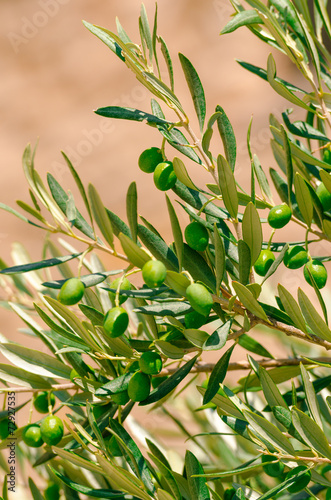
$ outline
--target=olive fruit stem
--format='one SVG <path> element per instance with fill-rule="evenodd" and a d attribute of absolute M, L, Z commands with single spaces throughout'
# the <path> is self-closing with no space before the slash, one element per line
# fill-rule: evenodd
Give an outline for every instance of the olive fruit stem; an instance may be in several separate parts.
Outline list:
<path fill-rule="evenodd" d="M 270 250 L 271 245 L 273 237 L 276 231 L 276 229 L 273 229 L 270 235 L 270 237 L 268 243 L 267 249 Z"/>
<path fill-rule="evenodd" d="M 84 262 L 84 259 L 89 252 L 93 250 L 93 246 L 92 245 L 88 245 L 90 246 L 83 252 L 79 258 L 78 271 L 78 279 L 80 279 L 82 267 Z"/>

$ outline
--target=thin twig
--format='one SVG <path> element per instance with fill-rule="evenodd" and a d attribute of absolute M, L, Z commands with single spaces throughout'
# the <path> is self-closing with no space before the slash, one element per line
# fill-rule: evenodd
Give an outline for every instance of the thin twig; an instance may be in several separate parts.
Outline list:
<path fill-rule="evenodd" d="M 301 363 L 305 365 L 310 365 L 314 364 L 314 360 L 317 363 L 321 362 L 326 363 L 331 363 L 331 357 L 317 357 L 310 360 L 298 358 L 284 358 L 274 359 L 264 358 L 256 361 L 258 365 L 266 368 L 272 368 L 286 366 L 297 366 Z M 190 373 L 210 373 L 214 369 L 215 365 L 214 363 L 204 363 L 200 362 L 193 367 Z M 245 370 L 250 370 L 252 365 L 247 361 L 240 361 L 236 362 L 230 362 L 228 366 L 228 371 Z M 165 376 L 170 375 L 176 372 L 178 368 L 174 367 L 163 369 L 157 376 Z"/>

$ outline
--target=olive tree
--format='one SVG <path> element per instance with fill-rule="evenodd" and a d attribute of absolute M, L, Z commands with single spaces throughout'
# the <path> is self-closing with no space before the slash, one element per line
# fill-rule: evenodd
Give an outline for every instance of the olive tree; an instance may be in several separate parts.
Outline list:
<path fill-rule="evenodd" d="M 327 263 L 331 256 L 320 256 L 319 243 L 327 250 L 331 237 L 331 92 L 331 26 L 326 0 L 307 2 L 299 0 L 229 0 L 235 12 L 221 32 L 222 37 L 244 27 L 290 60 L 301 78 L 300 88 L 278 75 L 275 57 L 270 53 L 265 69 L 240 60 L 241 67 L 264 80 L 285 102 L 281 120 L 270 114 L 270 144 L 275 163 L 266 173 L 252 145 L 252 121 L 247 126 L 247 166 L 251 181 L 244 187 L 236 170 L 237 142 L 231 122 L 231 103 L 215 105 L 215 112 L 208 117 L 202 80 L 188 56 L 178 54 L 197 117 L 190 117 L 175 92 L 172 59 L 164 39 L 157 32 L 157 10 L 152 24 L 143 5 L 139 19 L 140 42 L 133 41 L 118 21 L 117 32 L 85 22 L 86 28 L 107 46 L 134 73 L 139 83 L 151 94 L 150 110 L 113 106 L 100 107 L 95 113 L 105 118 L 137 121 L 137 127 L 153 126 L 156 141 L 137 154 L 137 168 L 152 176 L 160 197 L 165 197 L 173 239 L 167 242 L 154 225 L 138 213 L 137 185 L 133 180 L 123 195 L 127 217 L 124 221 L 104 203 L 94 184 L 84 185 L 69 157 L 63 155 L 81 196 L 78 200 L 50 173 L 43 182 L 34 165 L 36 151 L 28 145 L 23 154 L 23 167 L 32 203 L 19 202 L 20 212 L 1 204 L 1 208 L 39 228 L 46 235 L 39 262 L 26 262 L 24 250 L 13 267 L 1 261 L 1 282 L 9 299 L 1 303 L 19 316 L 28 335 L 24 346 L 1 336 L 0 353 L 10 362 L 0 364 L 1 392 L 5 399 L 0 417 L 0 465 L 4 474 L 2 498 L 10 498 L 13 472 L 4 452 L 13 443 L 33 499 L 83 498 L 162 500 L 331 499 L 330 401 L 331 331 L 328 325 Z M 160 414 L 178 430 L 176 452 L 147 427 L 134 420 L 137 414 Z M 284 282 L 276 285 L 275 277 L 284 268 L 298 277 L 301 285 L 293 295 Z M 192 168 L 205 169 L 211 177 L 206 185 L 198 187 L 190 174 Z M 18 429 L 13 418 L 26 404 L 31 406 L 29 421 Z M 26 463 L 32 464 L 44 485 L 42 492 L 26 470 Z M 283 227 L 295 226 L 301 241 L 287 241 Z M 117 269 L 109 269 L 101 262 L 104 254 L 118 259 Z M 43 352 L 29 347 L 31 336 L 39 339 L 47 347 Z M 274 358 L 273 342 L 283 345 L 284 357 Z M 26 402 L 12 408 L 15 393 L 24 393 Z M 231 358 L 238 348 L 247 353 L 239 363 Z M 214 150 L 213 135 L 219 137 L 220 150 Z M 236 370 L 245 370 L 245 376 L 236 377 Z M 195 119 L 200 130 L 192 130 Z M 53 241 L 60 235 L 60 246 Z"/>

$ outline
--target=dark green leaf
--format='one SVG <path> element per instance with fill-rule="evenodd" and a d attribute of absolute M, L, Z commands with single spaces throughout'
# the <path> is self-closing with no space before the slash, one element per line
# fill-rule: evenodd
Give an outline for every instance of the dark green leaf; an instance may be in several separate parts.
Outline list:
<path fill-rule="evenodd" d="M 129 222 L 130 230 L 132 236 L 132 240 L 137 243 L 137 231 L 138 223 L 137 219 L 138 215 L 137 200 L 137 187 L 135 182 L 132 182 L 129 187 L 127 193 L 126 201 L 126 205 L 127 217 Z"/>
<path fill-rule="evenodd" d="M 69 486 L 73 490 L 89 497 L 93 498 L 110 499 L 114 499 L 123 500 L 123 492 L 114 490 L 106 489 L 94 489 L 90 487 L 82 485 L 71 480 L 69 477 L 65 476 L 56 470 L 51 467 L 52 472 L 65 484 Z"/>
<path fill-rule="evenodd" d="M 300 307 L 304 317 L 308 325 L 317 336 L 328 341 L 331 341 L 331 331 L 325 322 L 316 310 L 316 309 L 305 293 L 299 288 L 298 291 L 298 298 Z"/>
<path fill-rule="evenodd" d="M 46 259 L 38 262 L 28 264 L 20 265 L 15 266 L 0 270 L 0 273 L 4 274 L 8 274 L 23 273 L 40 269 L 56 266 L 73 259 L 79 257 L 82 253 L 73 254 L 61 257 L 55 258 Z"/>
<path fill-rule="evenodd" d="M 66 210 L 67 206 L 68 196 L 61 186 L 49 172 L 47 175 L 47 181 L 52 195 L 54 200 L 62 212 L 66 215 Z M 86 221 L 77 209 L 76 214 L 76 218 L 73 225 L 78 229 L 84 234 L 90 238 L 95 240 L 95 235 L 93 229 Z"/>
<path fill-rule="evenodd" d="M 209 287 L 213 291 L 215 291 L 215 277 L 211 269 L 207 263 L 201 255 L 186 244 L 184 242 L 184 251 L 183 266 L 192 276 L 195 281 L 200 281 Z"/>
<path fill-rule="evenodd" d="M 232 320 L 228 320 L 213 332 L 204 343 L 202 347 L 202 351 L 220 350 L 225 344 L 229 335 L 232 323 Z"/>
<path fill-rule="evenodd" d="M 307 332 L 306 324 L 303 316 L 297 303 L 290 292 L 282 285 L 278 283 L 278 291 L 281 302 L 286 312 L 289 316 L 293 322 L 296 327 L 300 329 L 304 332 Z"/>
<path fill-rule="evenodd" d="M 292 411 L 292 418 L 293 424 L 297 431 L 305 442 L 316 451 L 323 456 L 330 459 L 331 455 L 330 447 L 327 439 L 322 429 L 307 415 L 303 412 L 297 409 L 293 408 Z"/>
<path fill-rule="evenodd" d="M 108 396 L 112 394 L 114 394 L 127 390 L 128 384 L 133 374 L 133 372 L 129 372 L 119 376 L 113 380 L 107 383 L 100 387 L 96 390 L 96 396 Z"/>
<path fill-rule="evenodd" d="M 200 463 L 193 453 L 187 450 L 185 457 L 185 466 L 188 484 L 191 498 L 197 500 L 210 500 L 209 491 L 207 487 L 206 480 L 204 477 L 192 477 L 196 475 L 204 474 L 203 468 Z"/>
<path fill-rule="evenodd" d="M 104 272 L 100 272 L 81 276 L 80 279 L 84 284 L 86 288 L 94 286 L 106 280 L 110 276 L 118 274 L 123 273 L 122 269 L 118 270 Z M 43 286 L 50 288 L 56 289 L 60 289 L 66 280 L 65 278 L 61 280 L 56 280 L 42 283 Z"/>
<path fill-rule="evenodd" d="M 218 230 L 216 223 L 214 225 L 214 237 L 215 257 L 215 261 L 216 283 L 216 292 L 218 293 L 219 290 L 224 277 L 225 267 L 225 251 L 223 241 Z"/>
<path fill-rule="evenodd" d="M 213 398 L 217 393 L 220 387 L 220 385 L 224 380 L 227 372 L 228 366 L 232 352 L 235 346 L 235 343 L 227 350 L 216 364 L 212 371 L 209 379 L 208 386 L 203 398 L 203 404 L 206 404 L 213 399 Z"/>
<path fill-rule="evenodd" d="M 138 235 L 140 239 L 145 246 L 154 256 L 157 259 L 164 263 L 168 270 L 178 271 L 178 261 L 176 256 L 174 253 L 162 239 L 149 229 L 139 224 L 138 225 Z"/>
<path fill-rule="evenodd" d="M 221 191 L 224 204 L 233 219 L 237 219 L 238 207 L 238 198 L 236 184 L 232 169 L 227 161 L 222 155 L 218 155 L 217 161 L 218 173 L 218 179 L 219 187 Z"/>
<path fill-rule="evenodd" d="M 131 233 L 129 228 L 117 215 L 106 208 L 106 211 L 111 223 L 113 228 L 114 234 L 118 237 L 120 233 L 122 233 L 126 236 L 130 238 L 131 238 Z"/>
<path fill-rule="evenodd" d="M 148 405 L 154 403 L 158 401 L 167 395 L 178 386 L 181 381 L 186 377 L 191 370 L 195 363 L 199 355 L 197 355 L 186 363 L 173 374 L 171 375 L 155 389 L 151 392 L 149 396 L 143 401 L 138 404 L 141 405 Z"/>
<path fill-rule="evenodd" d="M 163 125 L 172 123 L 166 120 L 161 119 L 151 114 L 137 109 L 127 107 L 111 106 L 100 108 L 95 111 L 96 114 L 109 118 L 130 120 L 142 122 L 145 121 L 149 124 L 156 125 Z"/>
<path fill-rule="evenodd" d="M 204 124 L 206 112 L 206 106 L 204 90 L 199 77 L 193 65 L 183 54 L 179 53 L 179 57 L 182 67 L 193 101 L 199 122 L 200 128 L 202 132 Z"/>
<path fill-rule="evenodd" d="M 181 272 L 182 266 L 183 254 L 184 250 L 183 243 L 183 236 L 177 215 L 173 206 L 168 196 L 166 194 L 166 199 L 172 230 L 173 235 L 175 244 L 176 253 L 178 261 L 178 267 Z"/>
<path fill-rule="evenodd" d="M 175 317 L 180 315 L 185 314 L 191 310 L 191 306 L 188 303 L 180 301 L 174 302 L 167 302 L 158 304 L 154 304 L 140 307 L 138 307 L 133 311 L 149 315 L 162 317 L 167 316 Z"/>
<path fill-rule="evenodd" d="M 88 187 L 88 191 L 89 199 L 94 220 L 95 220 L 101 232 L 105 239 L 112 249 L 114 249 L 114 243 L 112 226 L 109 218 L 100 196 L 98 192 L 94 186 L 90 183 Z"/>
<path fill-rule="evenodd" d="M 207 204 L 208 198 L 198 191 L 189 188 L 182 183 L 177 181 L 173 189 L 174 193 L 187 203 L 193 208 L 197 210 L 202 210 L 204 213 L 222 220 L 228 218 L 228 213 L 221 209 L 211 202 Z"/>
<path fill-rule="evenodd" d="M 247 350 L 263 357 L 272 358 L 273 360 L 274 356 L 257 341 L 251 337 L 246 334 L 242 334 L 238 339 L 238 342 L 240 346 Z"/>
<path fill-rule="evenodd" d="M 290 133 L 291 133 L 299 137 L 310 139 L 314 139 L 325 142 L 329 142 L 331 140 L 328 138 L 317 129 L 311 126 L 309 123 L 301 121 L 296 121 L 291 123 L 288 117 L 288 112 L 284 112 L 282 115 L 285 123 Z"/>
<path fill-rule="evenodd" d="M 266 81 L 268 81 L 267 74 L 266 70 L 263 69 L 254 65 L 237 59 L 237 62 L 243 67 L 249 71 L 260 77 Z M 289 91 L 300 92 L 306 94 L 308 93 L 304 90 L 296 86 L 291 83 L 284 80 L 276 76 L 275 80 L 278 82 L 283 84 Z"/>
<path fill-rule="evenodd" d="M 201 164 L 201 160 L 190 144 L 189 142 L 182 132 L 177 128 L 158 127 L 160 132 L 167 140 L 170 145 L 195 162 Z"/>
<path fill-rule="evenodd" d="M 251 269 L 251 258 L 250 249 L 246 242 L 243 240 L 239 240 L 238 243 L 239 265 L 239 279 L 242 284 L 245 285 L 248 283 Z"/>
<path fill-rule="evenodd" d="M 246 308 L 252 313 L 256 316 L 268 322 L 269 322 L 268 318 L 265 312 L 250 290 L 246 287 L 240 283 L 234 281 L 232 284 L 235 291 L 239 299 Z"/>
<path fill-rule="evenodd" d="M 250 250 L 251 256 L 251 265 L 253 265 L 259 256 L 261 251 L 263 239 L 262 228 L 259 215 L 256 208 L 251 201 L 247 206 L 245 210 L 242 222 L 243 239 L 248 246 Z"/>
<path fill-rule="evenodd" d="M 289 247 L 288 243 L 286 243 L 280 252 L 277 256 L 275 260 L 271 265 L 268 271 L 264 277 L 263 280 L 261 284 L 262 284 L 272 275 L 273 275 L 281 263 L 283 262 L 284 256 Z"/>
<path fill-rule="evenodd" d="M 125 446 L 129 451 L 131 455 L 127 454 L 126 458 L 130 466 L 133 470 L 137 469 L 136 470 L 148 491 L 152 494 L 155 493 L 155 488 L 152 481 L 152 477 L 148 467 L 147 463 L 138 447 L 131 437 L 121 424 L 114 419 L 109 419 L 109 426 L 114 433 L 124 442 Z"/>
<path fill-rule="evenodd" d="M 221 106 L 217 105 L 215 111 L 221 113 L 221 114 L 217 116 L 217 123 L 219 132 L 223 143 L 225 155 L 228 162 L 233 172 L 234 171 L 236 159 L 236 151 L 237 151 L 235 135 L 231 124 L 226 114 Z"/>
<path fill-rule="evenodd" d="M 309 188 L 304 178 L 297 172 L 294 179 L 295 192 L 298 205 L 299 209 L 306 224 L 310 227 L 312 222 L 313 216 L 313 205 L 312 200 L 310 194 Z"/>
<path fill-rule="evenodd" d="M 172 92 L 174 89 L 174 79 L 173 66 L 170 54 L 168 48 L 164 39 L 161 36 L 157 38 L 161 45 L 161 51 L 167 66 L 170 81 L 170 85 Z"/>

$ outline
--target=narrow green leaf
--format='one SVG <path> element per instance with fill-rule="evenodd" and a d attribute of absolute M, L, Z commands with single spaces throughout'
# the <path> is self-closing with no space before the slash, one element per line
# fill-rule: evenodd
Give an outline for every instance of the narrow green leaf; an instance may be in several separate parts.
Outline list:
<path fill-rule="evenodd" d="M 251 269 L 251 260 L 250 249 L 245 241 L 241 240 L 238 240 L 239 267 L 239 279 L 241 284 L 245 285 L 249 282 L 249 278 Z"/>
<path fill-rule="evenodd" d="M 184 275 L 183 274 L 175 273 L 177 272 L 167 270 L 167 276 L 165 282 L 165 283 L 177 293 L 180 295 L 185 296 L 186 290 L 190 283 L 189 279 Z"/>
<path fill-rule="evenodd" d="M 223 355 L 216 364 L 212 371 L 209 379 L 208 386 L 203 398 L 203 404 L 210 402 L 217 393 L 220 387 L 220 384 L 224 381 L 227 371 L 231 355 L 236 344 L 233 344 Z"/>
<path fill-rule="evenodd" d="M 93 34 L 96 36 L 112 50 L 121 60 L 125 62 L 125 59 L 122 51 L 120 46 L 119 46 L 111 35 L 112 34 L 103 28 L 92 24 L 85 21 L 83 21 L 83 23 L 88 30 Z"/>
<path fill-rule="evenodd" d="M 247 334 L 243 334 L 238 338 L 238 342 L 240 346 L 244 348 L 244 349 L 260 356 L 269 358 L 273 359 L 275 357 L 257 341 L 248 335 Z"/>
<path fill-rule="evenodd" d="M 318 453 L 327 458 L 331 459 L 331 452 L 329 444 L 324 432 L 310 417 L 303 412 L 298 409 L 294 408 L 292 410 L 292 419 L 294 427 L 306 443 Z"/>
<path fill-rule="evenodd" d="M 250 411 L 243 410 L 243 413 L 246 419 L 252 427 L 254 431 L 264 439 L 271 446 L 275 448 L 281 452 L 295 456 L 295 451 L 289 439 L 285 437 L 279 429 L 273 424 L 263 417 Z"/>
<path fill-rule="evenodd" d="M 187 449 L 185 457 L 185 466 L 187 477 L 188 484 L 191 498 L 197 500 L 210 500 L 209 491 L 207 487 L 206 480 L 204 477 L 193 477 L 204 473 L 203 469 L 200 463 L 193 453 L 188 450 Z"/>
<path fill-rule="evenodd" d="M 300 307 L 304 317 L 308 325 L 314 333 L 317 336 L 328 341 L 331 341 L 331 331 L 325 322 L 316 310 L 314 306 L 305 293 L 299 288 L 298 291 L 298 298 Z"/>
<path fill-rule="evenodd" d="M 131 263 L 138 268 L 142 268 L 146 262 L 150 260 L 150 256 L 146 252 L 146 251 L 141 248 L 129 238 L 129 237 L 122 233 L 119 233 L 119 238 L 124 252 L 128 258 Z"/>
<path fill-rule="evenodd" d="M 163 317 L 168 316 L 174 317 L 183 315 L 184 314 L 191 310 L 191 306 L 186 302 L 178 301 L 171 302 L 166 302 L 154 303 L 150 305 L 143 306 L 134 308 L 134 312 L 140 312 L 144 314 Z"/>
<path fill-rule="evenodd" d="M 158 127 L 160 132 L 167 140 L 170 145 L 176 149 L 196 163 L 201 164 L 202 162 L 200 158 L 197 154 L 192 146 L 180 129 L 176 128 L 168 127 L 170 128 L 162 127 Z"/>
<path fill-rule="evenodd" d="M 218 295 L 219 290 L 224 277 L 225 267 L 225 251 L 223 241 L 217 227 L 216 222 L 214 225 L 214 237 L 215 257 L 215 261 L 216 283 L 216 291 Z"/>
<path fill-rule="evenodd" d="M 177 215 L 173 206 L 168 196 L 166 194 L 166 199 L 168 211 L 170 219 L 175 245 L 177 260 L 178 258 L 178 267 L 181 272 L 182 266 L 183 254 L 184 250 L 183 241 L 183 236 Z"/>
<path fill-rule="evenodd" d="M 231 33 L 239 28 L 243 26 L 248 26 L 254 24 L 263 24 L 263 21 L 256 11 L 257 10 L 244 10 L 237 13 L 227 24 L 220 33 L 221 35 Z"/>
<path fill-rule="evenodd" d="M 68 199 L 66 205 L 66 215 L 68 220 L 73 226 L 76 221 L 77 217 L 77 211 L 72 193 L 69 191 Z"/>
<path fill-rule="evenodd" d="M 145 246 L 151 253 L 157 259 L 163 262 L 164 264 L 169 270 L 178 271 L 178 260 L 175 254 L 168 246 L 163 239 L 146 227 L 138 224 L 138 235 L 140 239 Z"/>
<path fill-rule="evenodd" d="M 171 375 L 155 389 L 151 392 L 149 396 L 143 401 L 138 404 L 141 405 L 148 405 L 154 403 L 158 401 L 164 397 L 177 387 L 182 380 L 186 377 L 191 370 L 195 363 L 199 355 L 197 355 L 186 363 L 173 374 Z"/>
<path fill-rule="evenodd" d="M 193 65 L 183 54 L 179 53 L 179 57 L 182 68 L 190 91 L 198 119 L 199 120 L 200 130 L 202 132 L 204 125 L 205 118 L 206 112 L 206 106 L 204 90 L 199 77 Z"/>
<path fill-rule="evenodd" d="M 53 198 L 56 203 L 62 212 L 66 215 L 67 204 L 68 200 L 68 196 L 61 186 L 49 172 L 47 175 L 47 181 Z M 73 225 L 78 229 L 84 234 L 90 238 L 95 240 L 95 235 L 93 229 L 86 221 L 77 209 L 76 211 L 76 218 Z"/>
<path fill-rule="evenodd" d="M 231 329 L 232 324 L 232 320 L 229 320 L 224 323 L 211 334 L 204 343 L 202 347 L 202 351 L 220 350 L 224 346 L 226 342 Z"/>
<path fill-rule="evenodd" d="M 136 471 L 139 475 L 145 486 L 148 491 L 152 494 L 156 491 L 152 481 L 152 477 L 150 472 L 146 461 L 137 445 L 128 433 L 121 424 L 114 419 L 109 419 L 109 425 L 110 429 L 116 434 L 125 445 L 125 446 L 130 453 L 126 458 L 131 468 Z"/>
<path fill-rule="evenodd" d="M 137 187 L 135 182 L 132 182 L 129 187 L 127 193 L 126 202 L 126 206 L 127 216 L 133 241 L 136 243 L 137 241 L 138 214 L 137 201 Z"/>
<path fill-rule="evenodd" d="M 18 206 L 34 217 L 38 220 L 44 224 L 46 223 L 46 219 L 41 215 L 39 211 L 35 209 L 23 201 L 17 200 L 16 202 Z"/>
<path fill-rule="evenodd" d="M 174 88 L 174 76 L 172 60 L 167 46 L 165 40 L 160 36 L 157 38 L 161 45 L 161 52 L 165 60 L 168 71 L 170 83 L 170 87 L 173 92 Z"/>
<path fill-rule="evenodd" d="M 272 275 L 273 275 L 278 268 L 281 263 L 283 262 L 284 256 L 289 247 L 289 245 L 287 242 L 277 256 L 275 260 L 271 265 L 268 271 L 264 277 L 261 284 L 262 284 Z"/>
<path fill-rule="evenodd" d="M 205 342 L 209 339 L 210 335 L 206 332 L 200 329 L 196 329 L 192 328 L 193 329 L 184 329 L 183 332 L 184 337 L 192 344 L 200 349 L 202 349 Z"/>
<path fill-rule="evenodd" d="M 44 377 L 33 372 L 30 372 L 16 366 L 0 363 L 0 379 L 7 382 L 23 387 L 38 389 L 47 389 L 51 388 L 51 382 Z"/>
<path fill-rule="evenodd" d="M 177 97 L 174 93 L 165 83 L 160 80 L 154 75 L 150 73 L 143 71 L 142 73 L 144 78 L 153 89 L 155 94 L 159 97 L 161 95 L 162 98 L 168 102 L 172 103 L 178 110 L 185 114 L 184 110 L 183 110 L 182 106 Z"/>
<path fill-rule="evenodd" d="M 273 57 L 271 52 L 268 57 L 267 68 L 267 75 L 268 81 L 273 89 L 280 95 L 288 101 L 304 109 L 309 110 L 311 109 L 305 102 L 292 93 L 284 84 L 276 80 L 276 65 Z"/>
<path fill-rule="evenodd" d="M 123 500 L 123 493 L 119 491 L 115 492 L 108 489 L 93 489 L 92 487 L 79 484 L 79 483 L 75 482 L 55 469 L 51 467 L 52 472 L 65 484 L 69 486 L 71 490 L 73 490 L 86 496 L 92 498 L 110 499 L 114 499 Z"/>
<path fill-rule="evenodd" d="M 101 200 L 101 198 L 95 187 L 91 184 L 89 184 L 88 189 L 89 200 L 94 218 L 105 239 L 112 249 L 114 249 L 114 243 L 113 232 L 111 224 L 105 208 Z"/>
<path fill-rule="evenodd" d="M 294 179 L 295 192 L 298 205 L 299 209 L 306 224 L 310 227 L 312 222 L 313 216 L 313 205 L 309 189 L 305 180 L 301 175 L 297 172 Z"/>
<path fill-rule="evenodd" d="M 266 195 L 269 200 L 272 199 L 272 195 L 267 177 L 263 170 L 260 162 L 258 157 L 255 153 L 253 156 L 253 160 L 254 170 L 259 185 L 262 192 Z M 259 200 L 255 200 L 255 203 L 254 203 L 257 208 L 261 208 L 261 203 L 263 203 L 264 202 L 259 202 Z"/>
<path fill-rule="evenodd" d="M 106 280 L 110 276 L 120 274 L 124 272 L 123 268 L 118 270 L 114 270 L 105 272 L 99 272 L 91 274 L 81 276 L 80 279 L 84 284 L 86 288 L 94 286 Z M 43 286 L 55 289 L 60 289 L 64 283 L 68 279 L 63 279 L 57 280 L 42 283 Z"/>
<path fill-rule="evenodd" d="M 226 114 L 221 106 L 217 105 L 215 111 L 220 113 L 220 115 L 217 115 L 217 122 L 218 128 L 223 144 L 224 148 L 225 156 L 230 166 L 232 171 L 234 171 L 236 159 L 237 146 L 236 145 L 236 140 L 232 126 Z"/>
<path fill-rule="evenodd" d="M 249 63 L 237 59 L 236 61 L 244 68 L 263 79 L 268 82 L 267 71 L 259 67 Z M 296 86 L 291 83 L 284 80 L 276 76 L 275 77 L 275 81 L 281 83 L 290 91 L 295 92 L 299 92 L 305 94 L 308 92 Z"/>
<path fill-rule="evenodd" d="M 149 113 L 136 109 L 128 107 L 110 106 L 106 107 L 100 108 L 95 111 L 96 114 L 109 118 L 131 120 L 135 121 L 142 122 L 146 121 L 147 124 L 156 125 L 160 125 L 171 124 L 171 122 L 157 117 Z"/>
<path fill-rule="evenodd" d="M 262 248 L 263 237 L 261 224 L 260 219 L 258 212 L 256 208 L 251 201 L 247 206 L 245 210 L 242 222 L 243 239 L 248 246 L 250 250 L 251 254 L 251 265 L 253 265 L 259 256 Z"/>
<path fill-rule="evenodd" d="M 319 405 L 316 396 L 315 392 L 314 387 L 310 379 L 308 372 L 302 363 L 300 363 L 301 376 L 302 378 L 304 389 L 309 410 L 311 416 L 319 427 L 323 430 L 323 427 L 321 419 Z"/>
<path fill-rule="evenodd" d="M 233 219 L 237 219 L 238 209 L 238 198 L 235 178 L 229 164 L 226 160 L 222 155 L 218 155 L 217 161 L 218 171 L 218 179 L 219 187 L 221 191 L 224 204 Z"/>
<path fill-rule="evenodd" d="M 86 344 L 90 346 L 94 349 L 99 349 L 98 345 L 95 341 L 91 333 L 87 330 L 74 312 L 64 305 L 57 300 L 52 298 L 53 297 L 44 296 L 43 301 L 48 308 L 58 318 L 63 322 L 64 321 Z"/>
<path fill-rule="evenodd" d="M 41 376 L 53 378 L 70 379 L 71 368 L 58 360 L 54 356 L 13 343 L 2 343 L 0 346 L 0 351 L 6 358 L 16 366 L 27 371 Z"/>
<path fill-rule="evenodd" d="M 286 171 L 287 175 L 288 195 L 288 199 L 291 200 L 291 196 L 293 180 L 293 168 L 291 152 L 289 141 L 287 134 L 283 126 L 281 124 L 281 130 L 283 137 L 284 150 L 286 159 Z"/>
<path fill-rule="evenodd" d="M 177 177 L 183 184 L 189 188 L 196 190 L 197 189 L 196 187 L 189 176 L 186 168 L 185 165 L 180 158 L 174 157 L 173 161 L 173 165 L 174 171 Z"/>
<path fill-rule="evenodd" d="M 239 299 L 246 308 L 252 313 L 256 316 L 268 322 L 269 322 L 268 318 L 265 312 L 252 293 L 249 289 L 240 283 L 233 280 L 232 285 Z"/>
<path fill-rule="evenodd" d="M 33 226 L 41 228 L 39 229 L 44 229 L 44 227 L 31 221 L 15 210 L 13 208 L 9 207 L 3 203 L 0 203 L 0 209 L 5 210 L 11 214 L 15 215 L 17 217 L 23 221 L 29 223 L 27 224 L 31 224 Z"/>
<path fill-rule="evenodd" d="M 151 63 L 153 56 L 153 51 L 154 53 L 153 46 L 152 37 L 151 33 L 148 19 L 146 10 L 144 4 L 142 4 L 141 7 L 140 17 L 143 31 L 144 38 L 149 52 L 149 60 Z"/>
<path fill-rule="evenodd" d="M 307 334 L 307 330 L 305 321 L 298 304 L 297 303 L 290 292 L 282 285 L 278 283 L 278 291 L 280 299 L 285 310 L 293 322 L 295 326 Z"/>
<path fill-rule="evenodd" d="M 200 281 L 209 287 L 214 292 L 216 283 L 215 281 L 215 277 L 212 270 L 204 259 L 200 254 L 184 243 L 184 251 L 183 266 L 192 276 L 195 281 Z"/>
<path fill-rule="evenodd" d="M 0 273 L 5 274 L 25 273 L 30 271 L 57 266 L 63 263 L 78 257 L 82 254 L 77 252 L 77 254 L 73 254 L 61 257 L 55 258 L 46 259 L 38 262 L 28 264 L 20 265 L 15 266 L 0 270 Z"/>
<path fill-rule="evenodd" d="M 102 455 L 98 454 L 97 459 L 103 470 L 107 475 L 110 480 L 114 483 L 117 489 L 121 490 L 130 494 L 142 500 L 150 500 L 150 496 L 145 492 L 142 482 L 137 480 L 137 479 L 133 474 L 122 468 L 114 464 L 112 464 L 105 458 Z"/>
<path fill-rule="evenodd" d="M 163 486 L 168 488 L 166 489 L 171 492 L 171 496 L 168 491 L 157 489 L 158 500 L 182 500 L 182 497 L 180 493 L 178 485 L 170 467 L 171 466 L 167 467 L 164 462 L 157 457 L 151 454 L 148 454 L 158 468 L 162 476 L 162 482 Z M 162 490 L 161 496 L 159 495 Z"/>
<path fill-rule="evenodd" d="M 282 407 L 287 409 L 288 407 L 277 386 L 272 379 L 266 370 L 261 366 L 259 368 L 259 377 L 264 395 L 268 404 L 272 408 L 276 406 Z"/>
<path fill-rule="evenodd" d="M 290 133 L 294 134 L 294 135 L 308 139 L 314 139 L 325 142 L 329 142 L 331 140 L 328 138 L 317 129 L 310 125 L 309 123 L 301 121 L 296 121 L 291 123 L 288 116 L 288 112 L 283 112 L 282 115 L 285 123 Z"/>
<path fill-rule="evenodd" d="M 44 500 L 44 498 L 40 491 L 40 490 L 36 485 L 32 478 L 30 477 L 29 476 L 28 482 L 29 486 L 33 499 L 34 500 Z M 12 490 L 10 491 L 14 491 L 16 490 Z"/>

